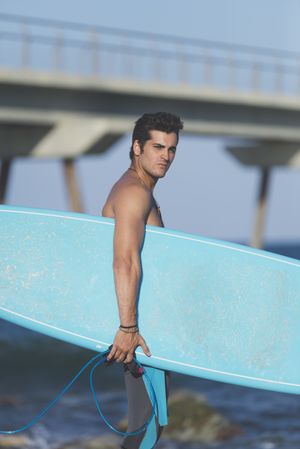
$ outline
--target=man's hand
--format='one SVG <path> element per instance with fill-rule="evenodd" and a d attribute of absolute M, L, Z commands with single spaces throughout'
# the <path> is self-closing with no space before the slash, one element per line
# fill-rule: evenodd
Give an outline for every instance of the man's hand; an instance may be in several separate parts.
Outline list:
<path fill-rule="evenodd" d="M 133 358 L 135 350 L 140 345 L 146 356 L 150 357 L 151 355 L 150 351 L 144 339 L 138 332 L 134 333 L 126 333 L 119 330 L 116 334 L 114 341 L 113 346 L 107 358 L 108 361 L 115 361 L 121 363 L 130 363 Z"/>

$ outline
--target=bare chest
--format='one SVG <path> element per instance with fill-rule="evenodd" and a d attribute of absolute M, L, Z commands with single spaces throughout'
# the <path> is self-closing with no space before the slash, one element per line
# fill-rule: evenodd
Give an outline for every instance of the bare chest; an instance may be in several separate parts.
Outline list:
<path fill-rule="evenodd" d="M 146 224 L 148 225 L 155 226 L 164 227 L 164 225 L 159 206 L 156 202 L 153 202 L 153 204 L 149 214 L 147 218 Z M 105 204 L 102 210 L 102 216 L 115 219 L 114 215 L 113 206 L 112 202 L 108 199 L 108 200 Z"/>
<path fill-rule="evenodd" d="M 156 204 L 154 204 L 149 214 L 147 221 L 147 225 L 157 226 L 162 227 L 164 227 L 164 225 L 162 217 L 159 206 Z"/>

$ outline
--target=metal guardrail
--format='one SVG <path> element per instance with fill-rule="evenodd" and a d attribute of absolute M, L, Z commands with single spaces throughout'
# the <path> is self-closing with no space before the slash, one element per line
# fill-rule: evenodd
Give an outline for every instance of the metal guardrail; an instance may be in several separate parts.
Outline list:
<path fill-rule="evenodd" d="M 206 86 L 217 89 L 238 90 L 291 95 L 300 95 L 300 54 L 290 51 L 284 51 L 240 45 L 234 45 L 200 39 L 194 39 L 175 36 L 133 31 L 102 26 L 94 26 L 77 23 L 36 18 L 0 13 L 0 67 L 9 67 L 15 69 L 70 73 L 83 76 L 117 79 L 129 79 L 142 82 L 147 81 L 180 85 Z"/>

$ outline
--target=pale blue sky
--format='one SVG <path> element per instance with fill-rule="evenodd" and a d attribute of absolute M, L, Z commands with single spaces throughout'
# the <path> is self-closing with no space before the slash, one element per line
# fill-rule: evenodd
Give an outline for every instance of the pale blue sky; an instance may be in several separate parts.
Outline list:
<path fill-rule="evenodd" d="M 300 2 L 296 0 L 214 0 L 171 0 L 144 2 L 140 0 L 116 1 L 87 0 L 83 2 L 67 0 L 42 1 L 38 0 L 0 0 L 0 11 L 124 28 L 208 39 L 289 50 L 300 51 L 300 33 L 298 19 L 300 15 Z M 165 179 L 158 185 L 156 195 L 168 227 L 228 240 L 249 241 L 254 218 L 254 209 L 258 186 L 258 171 L 254 168 L 243 167 L 224 151 L 224 144 L 221 139 L 193 137 L 183 135 L 180 142 L 178 154 L 173 166 Z M 66 210 L 68 206 L 60 165 L 56 162 L 25 160 L 15 161 L 8 199 L 9 203 Z M 299 205 L 300 175 L 298 171 L 281 168 L 276 168 L 271 179 L 270 199 L 265 236 L 267 241 L 300 241 L 300 210 Z M 128 165 L 129 136 L 125 136 L 108 154 L 82 159 L 77 165 L 86 211 L 93 214 L 98 213 L 111 184 Z"/>

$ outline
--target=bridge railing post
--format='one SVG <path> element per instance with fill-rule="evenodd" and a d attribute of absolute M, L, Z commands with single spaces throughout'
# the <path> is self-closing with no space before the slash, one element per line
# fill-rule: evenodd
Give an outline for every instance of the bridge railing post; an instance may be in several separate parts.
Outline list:
<path fill-rule="evenodd" d="M 227 63 L 228 71 L 228 86 L 230 89 L 234 89 L 236 87 L 237 81 L 237 69 L 236 62 L 233 57 L 232 53 L 229 53 L 228 58 L 228 65 Z"/>
<path fill-rule="evenodd" d="M 112 56 L 112 52 L 107 52 L 107 54 L 103 55 L 103 57 L 102 58 L 100 54 L 99 56 L 100 60 L 100 70 L 102 67 L 102 72 L 100 72 L 104 74 L 106 73 L 111 78 L 115 77 L 114 76 L 115 69 L 116 65 L 116 62 L 113 55 Z"/>
<path fill-rule="evenodd" d="M 162 81 L 162 72 L 161 57 L 157 49 L 157 42 L 155 41 L 156 42 L 152 42 L 152 46 L 151 48 L 155 50 L 156 55 L 154 57 L 154 66 L 153 64 L 154 70 L 154 78 L 156 82 Z"/>
<path fill-rule="evenodd" d="M 276 92 L 281 93 L 283 92 L 284 88 L 283 84 L 284 76 L 284 69 L 282 65 L 283 64 L 277 63 L 276 66 L 275 85 Z"/>
<path fill-rule="evenodd" d="M 58 72 L 62 71 L 63 67 L 63 54 L 64 40 L 64 36 L 62 31 L 60 30 L 57 34 L 56 36 L 54 48 L 54 69 L 57 73 Z"/>
<path fill-rule="evenodd" d="M 211 54 L 207 51 L 206 51 L 204 59 L 203 74 L 203 79 L 204 85 L 211 86 L 213 79 L 212 72 L 213 74 L 212 65 L 212 59 Z"/>
<path fill-rule="evenodd" d="M 126 79 L 127 78 L 130 71 L 130 69 L 128 65 L 128 56 L 125 51 L 122 52 L 120 68 L 121 73 L 120 74 L 122 78 L 122 73 Z M 127 44 L 128 38 L 126 33 L 124 33 L 122 37 L 122 42 L 125 48 Z"/>
<path fill-rule="evenodd" d="M 179 70 L 179 82 L 182 84 L 186 84 L 188 79 L 188 69 L 187 64 L 185 51 L 183 45 L 177 45 L 178 54 L 179 54 L 178 60 Z"/>
<path fill-rule="evenodd" d="M 96 77 L 99 73 L 99 54 L 100 48 L 97 30 L 93 28 L 92 27 L 90 34 L 91 57 L 91 61 L 92 73 Z"/>
<path fill-rule="evenodd" d="M 251 86 L 253 91 L 259 91 L 261 86 L 261 64 L 257 61 L 253 63 L 252 68 L 252 75 Z"/>
<path fill-rule="evenodd" d="M 22 29 L 22 37 L 21 58 L 21 68 L 24 69 L 28 69 L 30 65 L 30 59 L 31 48 L 30 50 L 31 42 L 30 34 L 28 24 L 27 18 L 23 20 Z"/>

